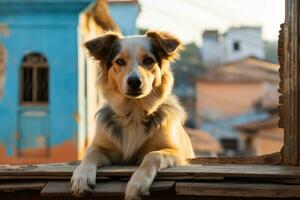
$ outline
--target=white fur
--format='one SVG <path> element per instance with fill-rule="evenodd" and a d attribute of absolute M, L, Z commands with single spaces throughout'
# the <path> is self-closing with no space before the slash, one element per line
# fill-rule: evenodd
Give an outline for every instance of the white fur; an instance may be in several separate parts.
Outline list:
<path fill-rule="evenodd" d="M 71 185 L 72 183 L 71 191 L 77 196 L 84 193 L 89 192 L 91 191 L 91 187 L 94 187 L 96 183 L 96 176 L 97 166 L 98 165 L 94 164 L 81 163 L 75 170 L 71 179 Z"/>
<path fill-rule="evenodd" d="M 153 176 L 149 177 L 141 171 L 140 170 L 136 170 L 130 179 L 130 180 L 127 185 L 125 193 L 125 199 L 128 200 L 140 200 L 142 195 L 147 195 L 149 194 L 149 190 L 152 183 L 152 177 Z M 154 178 L 155 174 L 155 172 L 153 175 Z"/>

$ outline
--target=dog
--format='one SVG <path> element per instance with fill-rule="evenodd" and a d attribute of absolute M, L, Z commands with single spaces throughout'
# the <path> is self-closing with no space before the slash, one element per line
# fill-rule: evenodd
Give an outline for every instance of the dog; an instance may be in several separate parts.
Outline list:
<path fill-rule="evenodd" d="M 109 32 L 102 36 L 87 42 L 85 46 L 93 59 L 98 62 L 97 69 L 97 84 L 100 88 L 107 103 L 96 113 L 97 126 L 95 136 L 91 144 L 88 148 L 81 163 L 75 170 L 71 179 L 71 190 L 76 197 L 91 191 L 95 187 L 97 167 L 119 164 L 139 165 L 126 186 L 125 195 L 125 200 L 140 199 L 142 195 L 148 195 L 150 187 L 158 171 L 169 167 L 188 164 L 187 160 L 194 157 L 191 142 L 183 126 L 186 119 L 186 113 L 172 93 L 172 89 L 174 80 L 170 63 L 178 58 L 182 45 L 178 38 L 167 32 L 150 31 L 143 35 L 124 37 L 116 33 Z"/>

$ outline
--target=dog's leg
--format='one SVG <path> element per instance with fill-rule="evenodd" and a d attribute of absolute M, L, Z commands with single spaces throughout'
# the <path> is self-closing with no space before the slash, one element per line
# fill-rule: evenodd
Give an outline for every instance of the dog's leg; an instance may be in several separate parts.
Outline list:
<path fill-rule="evenodd" d="M 71 189 L 72 193 L 76 196 L 79 196 L 85 193 L 91 192 L 91 191 L 95 186 L 96 182 L 96 178 L 97 166 L 102 166 L 109 165 L 110 161 L 107 157 L 104 150 L 100 147 L 95 145 L 91 145 L 87 150 L 85 155 L 79 166 L 76 168 L 71 179 Z"/>
<path fill-rule="evenodd" d="M 153 151 L 147 154 L 144 158 L 139 168 L 135 171 L 127 185 L 125 195 L 125 200 L 133 200 L 140 199 L 142 194 L 143 195 L 149 194 L 149 189 L 158 171 L 162 169 L 174 166 L 177 164 L 183 164 L 184 162 L 182 158 L 180 158 L 178 151 L 173 149 L 161 149 L 163 150 Z"/>

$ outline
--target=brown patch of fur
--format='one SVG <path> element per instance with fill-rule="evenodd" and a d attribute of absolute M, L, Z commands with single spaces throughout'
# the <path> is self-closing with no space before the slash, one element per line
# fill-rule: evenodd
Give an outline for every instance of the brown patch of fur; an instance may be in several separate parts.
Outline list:
<path fill-rule="evenodd" d="M 153 42 L 155 49 L 161 57 L 165 59 L 169 62 L 171 62 L 177 59 L 179 59 L 180 55 L 179 53 L 184 49 L 184 48 L 181 42 L 174 36 L 166 32 L 148 31 L 146 34 L 147 37 L 151 38 L 151 39 Z"/>

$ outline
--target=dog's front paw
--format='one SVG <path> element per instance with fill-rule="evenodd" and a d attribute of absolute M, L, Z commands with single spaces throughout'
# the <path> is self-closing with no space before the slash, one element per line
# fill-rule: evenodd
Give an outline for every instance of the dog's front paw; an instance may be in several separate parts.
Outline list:
<path fill-rule="evenodd" d="M 93 164 L 80 164 L 75 170 L 71 179 L 71 189 L 72 193 L 76 196 L 81 196 L 84 194 L 91 192 L 94 187 L 95 187 L 96 181 L 96 176 L 97 166 Z"/>
<path fill-rule="evenodd" d="M 138 200 L 142 199 L 141 196 L 145 195 L 149 195 L 149 190 L 152 182 L 152 178 L 146 176 L 144 173 L 140 172 L 137 170 L 132 176 L 130 180 L 127 185 L 125 193 L 125 200 Z"/>

